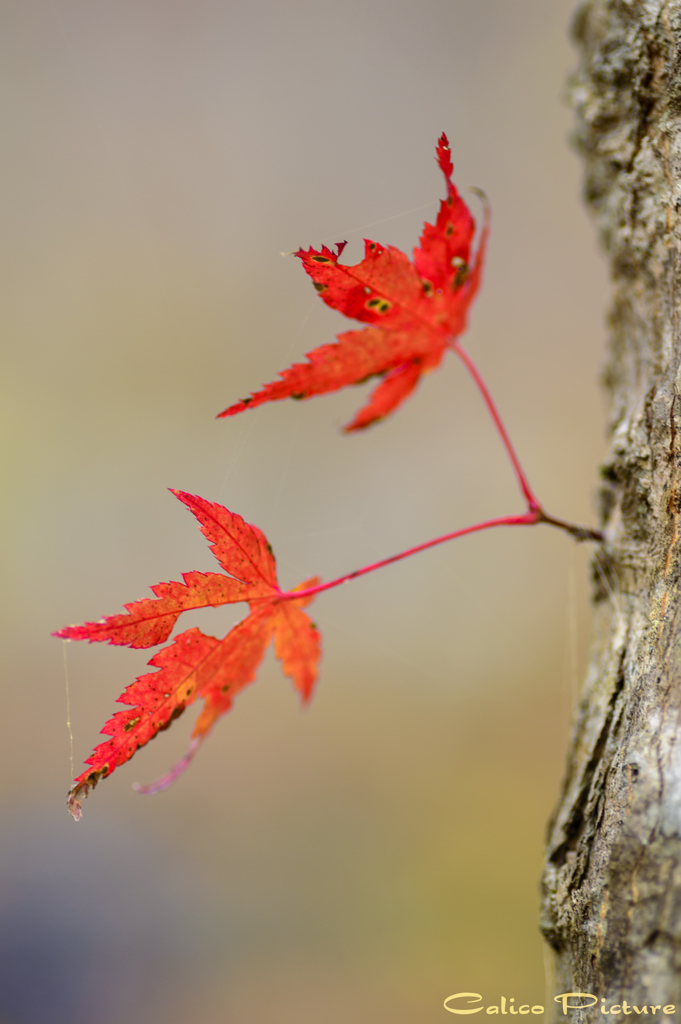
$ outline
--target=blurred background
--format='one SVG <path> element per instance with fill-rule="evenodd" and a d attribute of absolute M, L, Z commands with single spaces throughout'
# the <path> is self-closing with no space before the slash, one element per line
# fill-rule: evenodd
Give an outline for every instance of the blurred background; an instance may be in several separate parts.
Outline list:
<path fill-rule="evenodd" d="M 465 343 L 485 374 L 534 486 L 551 513 L 592 522 L 596 469 L 604 447 L 604 415 L 598 387 L 606 296 L 606 272 L 579 196 L 581 168 L 567 141 L 572 121 L 562 96 L 575 57 L 567 37 L 574 0 L 62 0 L 0 3 L 0 74 L 3 80 L 2 329 L 3 596 L 0 873 L 0 1024 L 334 1024 L 428 1024 L 444 1019 L 443 999 L 460 990 L 542 1004 L 545 998 L 544 954 L 536 923 L 544 827 L 559 791 L 571 712 L 588 646 L 588 551 L 550 529 L 496 531 L 443 546 L 322 596 L 313 608 L 325 645 L 318 695 L 305 713 L 272 656 L 180 781 L 163 794 L 141 798 L 130 786 L 162 775 L 184 752 L 198 706 L 92 793 L 76 826 L 63 806 L 70 779 L 65 679 L 69 683 L 76 775 L 123 688 L 143 671 L 150 652 L 55 641 L 52 630 L 118 611 L 154 583 L 217 567 L 193 519 L 165 488 L 182 488 L 224 504 L 267 532 L 286 587 L 318 572 L 327 579 L 473 521 L 523 510 L 511 471 L 472 384 L 452 356 L 393 418 L 356 437 L 339 433 L 370 386 L 307 402 L 282 402 L 218 422 L 214 415 L 350 324 L 319 301 L 291 249 L 348 239 L 345 262 L 361 259 L 363 235 L 410 250 L 445 191 L 433 154 L 439 132 L 450 135 L 458 185 L 484 188 L 494 209 L 488 267 Z M 246 610 L 240 606 L 186 615 L 179 624 L 222 636 Z"/>

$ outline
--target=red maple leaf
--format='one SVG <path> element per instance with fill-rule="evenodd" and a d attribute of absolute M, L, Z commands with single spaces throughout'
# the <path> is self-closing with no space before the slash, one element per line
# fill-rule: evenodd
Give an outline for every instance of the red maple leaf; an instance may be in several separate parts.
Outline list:
<path fill-rule="evenodd" d="M 67 805 L 76 820 L 80 819 L 82 800 L 101 778 L 109 776 L 200 697 L 205 704 L 193 730 L 191 751 L 157 786 L 139 787 L 145 792 L 168 785 L 187 764 L 217 719 L 231 708 L 235 695 L 253 680 L 271 639 L 285 674 L 290 677 L 305 703 L 312 697 L 321 650 L 319 634 L 313 622 L 302 610 L 314 597 L 293 598 L 278 587 L 274 554 L 262 531 L 220 505 L 183 492 L 172 491 L 195 515 L 214 555 L 229 575 L 193 572 L 183 575 L 184 582 L 161 583 L 151 588 L 156 597 L 126 604 L 126 613 L 108 617 L 99 622 L 67 627 L 53 635 L 70 640 L 102 641 L 139 648 L 149 647 L 166 640 L 184 610 L 248 601 L 251 613 L 220 640 L 193 628 L 175 637 L 172 643 L 155 654 L 149 664 L 158 670 L 138 677 L 117 700 L 129 708 L 113 715 L 101 731 L 110 738 L 96 747 L 86 763 L 91 767 L 74 780 Z M 313 587 L 320 581 L 316 577 L 301 583 L 296 591 Z"/>
<path fill-rule="evenodd" d="M 360 383 L 374 376 L 383 378 L 366 405 L 344 429 L 348 431 L 360 430 L 385 417 L 402 403 L 415 388 L 422 375 L 438 367 L 447 349 L 466 328 L 467 312 L 480 284 L 487 234 L 487 217 L 476 253 L 471 254 L 476 222 L 451 180 L 453 169 L 447 136 L 443 133 L 437 145 L 437 160 L 447 182 L 447 198 L 442 200 L 435 225 L 426 223 L 412 262 L 398 249 L 365 239 L 365 257 L 357 266 L 347 266 L 338 262 L 346 242 L 336 244 L 336 252 L 328 248 L 296 252 L 324 302 L 347 316 L 372 325 L 365 329 L 340 333 L 337 343 L 324 345 L 307 354 L 308 363 L 295 364 L 280 374 L 281 379 L 224 410 L 219 417 L 231 416 L 269 401 L 287 398 L 305 399 Z"/>

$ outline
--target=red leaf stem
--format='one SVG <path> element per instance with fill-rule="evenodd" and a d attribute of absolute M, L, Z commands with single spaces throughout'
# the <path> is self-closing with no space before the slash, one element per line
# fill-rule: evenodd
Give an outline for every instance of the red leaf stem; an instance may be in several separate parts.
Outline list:
<path fill-rule="evenodd" d="M 449 346 L 457 354 L 468 370 L 480 392 L 511 462 L 520 487 L 530 510 L 539 510 L 541 506 L 530 485 L 527 477 L 523 470 L 510 438 L 493 399 L 478 369 L 471 357 L 461 345 L 455 341 Z"/>

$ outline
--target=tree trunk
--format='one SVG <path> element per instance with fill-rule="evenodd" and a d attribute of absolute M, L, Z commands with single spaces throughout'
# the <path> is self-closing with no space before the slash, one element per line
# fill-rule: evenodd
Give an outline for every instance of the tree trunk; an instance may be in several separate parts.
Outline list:
<path fill-rule="evenodd" d="M 557 954 L 556 992 L 587 992 L 598 998 L 589 1009 L 564 1011 L 563 1001 L 554 1005 L 555 1020 L 605 1021 L 601 1007 L 632 1013 L 646 1005 L 658 1020 L 681 1020 L 681 736 L 677 739 L 681 718 L 680 514 L 681 422 L 680 228 L 681 184 L 681 0 L 590 0 L 578 10 L 573 31 L 582 58 L 570 92 L 578 117 L 577 142 L 586 162 L 586 195 L 612 268 L 613 292 L 605 382 L 611 401 L 610 451 L 602 471 L 601 511 L 606 542 L 594 558 L 595 638 L 581 702 L 576 714 L 564 790 L 549 828 L 542 929 Z M 567 1005 L 594 1001 L 572 998 Z"/>

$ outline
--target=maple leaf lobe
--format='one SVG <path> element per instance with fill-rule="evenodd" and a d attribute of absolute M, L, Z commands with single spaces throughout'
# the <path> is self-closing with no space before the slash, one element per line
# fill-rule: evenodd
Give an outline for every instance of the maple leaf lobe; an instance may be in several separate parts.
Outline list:
<path fill-rule="evenodd" d="M 271 547 L 260 529 L 245 522 L 242 517 L 220 505 L 194 495 L 170 488 L 171 492 L 188 507 L 198 521 L 201 531 L 209 542 L 210 549 L 225 571 L 251 588 L 249 594 L 253 597 L 264 596 L 278 591 L 275 560 Z"/>
<path fill-rule="evenodd" d="M 451 184 L 451 179 L 454 169 L 451 157 L 451 151 L 447 135 L 443 132 L 439 138 L 436 153 L 437 162 L 443 173 L 448 184 Z"/>
<path fill-rule="evenodd" d="M 151 587 L 155 599 L 146 598 L 124 605 L 126 613 L 106 617 L 98 621 L 67 627 L 53 634 L 57 637 L 70 640 L 86 640 L 90 642 L 107 642 L 114 645 L 123 645 L 138 649 L 153 646 L 167 639 L 182 611 L 248 600 L 248 587 L 239 581 L 221 574 L 191 572 L 182 574 L 184 582 L 160 583 Z"/>
<path fill-rule="evenodd" d="M 82 801 L 101 779 L 110 775 L 159 733 L 170 726 L 198 696 L 199 684 L 196 673 L 218 641 L 193 628 L 175 638 L 171 645 L 162 649 L 153 656 L 148 665 L 160 670 L 139 676 L 116 701 L 129 706 L 126 710 L 115 713 L 106 723 L 101 732 L 110 738 L 97 746 L 85 763 L 92 766 L 75 779 L 68 800 L 69 811 L 79 820 Z"/>

